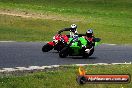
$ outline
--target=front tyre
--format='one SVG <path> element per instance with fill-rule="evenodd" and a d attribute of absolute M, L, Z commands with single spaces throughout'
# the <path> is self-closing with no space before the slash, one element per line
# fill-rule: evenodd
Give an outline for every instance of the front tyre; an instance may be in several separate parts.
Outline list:
<path fill-rule="evenodd" d="M 89 51 L 91 52 L 87 55 L 90 56 L 94 53 L 94 47 Z"/>
<path fill-rule="evenodd" d="M 53 46 L 48 44 L 47 44 L 43 46 L 42 49 L 43 52 L 47 52 L 53 49 Z"/>
<path fill-rule="evenodd" d="M 89 53 L 88 53 L 84 51 L 83 56 L 83 58 L 87 58 L 93 54 L 94 52 L 94 47 L 92 47 Z"/>
<path fill-rule="evenodd" d="M 64 47 L 61 51 L 60 50 L 59 57 L 64 58 L 67 56 L 68 56 L 69 48 L 70 47 Z"/>

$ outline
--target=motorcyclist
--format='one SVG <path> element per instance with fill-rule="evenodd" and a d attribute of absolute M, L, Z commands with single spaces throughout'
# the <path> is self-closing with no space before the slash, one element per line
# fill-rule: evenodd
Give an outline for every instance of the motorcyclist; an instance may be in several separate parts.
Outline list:
<path fill-rule="evenodd" d="M 58 34 L 59 34 L 64 31 L 70 31 L 70 38 L 72 38 L 76 35 L 78 34 L 77 29 L 77 25 L 76 24 L 72 24 L 70 28 L 66 28 L 62 29 L 59 31 L 58 30 Z"/>
<path fill-rule="evenodd" d="M 92 29 L 88 29 L 86 32 L 85 40 L 86 38 L 90 43 L 94 44 L 95 40 L 94 41 L 95 38 L 93 32 L 93 30 Z"/>
<path fill-rule="evenodd" d="M 93 47 L 94 45 L 95 47 L 95 38 L 93 32 L 93 30 L 92 29 L 88 29 L 86 32 L 86 36 L 83 37 L 87 40 L 87 44 L 86 49 L 85 51 L 89 53 L 90 51 Z"/>

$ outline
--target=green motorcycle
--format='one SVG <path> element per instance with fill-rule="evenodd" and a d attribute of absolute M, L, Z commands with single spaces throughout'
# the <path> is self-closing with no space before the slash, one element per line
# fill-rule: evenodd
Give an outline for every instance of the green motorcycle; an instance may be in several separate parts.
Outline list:
<path fill-rule="evenodd" d="M 60 51 L 59 56 L 62 58 L 64 58 L 68 56 L 84 56 L 82 57 L 86 58 L 92 55 L 94 51 L 94 47 L 95 46 L 97 46 L 99 44 L 100 40 L 99 38 L 95 38 L 95 43 L 94 46 L 93 46 L 89 49 L 88 50 L 87 52 L 86 46 L 88 46 L 87 43 L 88 45 L 87 41 L 88 42 L 84 37 L 77 37 L 75 38 L 69 38 L 69 41 L 67 46 L 66 46 Z"/>

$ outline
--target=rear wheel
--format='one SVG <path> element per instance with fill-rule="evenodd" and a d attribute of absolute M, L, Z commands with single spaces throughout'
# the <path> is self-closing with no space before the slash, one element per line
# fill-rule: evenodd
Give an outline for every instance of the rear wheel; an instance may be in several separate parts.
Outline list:
<path fill-rule="evenodd" d="M 42 49 L 43 52 L 47 52 L 53 49 L 53 46 L 52 46 L 48 44 L 47 44 L 43 46 Z"/>
<path fill-rule="evenodd" d="M 61 58 L 65 58 L 67 55 L 68 57 L 69 47 L 65 47 L 60 51 L 59 55 Z"/>

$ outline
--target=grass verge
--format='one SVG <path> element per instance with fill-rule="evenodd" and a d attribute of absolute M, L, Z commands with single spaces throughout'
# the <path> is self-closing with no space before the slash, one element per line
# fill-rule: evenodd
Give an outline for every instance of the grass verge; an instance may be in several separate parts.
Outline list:
<path fill-rule="evenodd" d="M 0 75 L 0 88 L 89 88 L 87 87 L 94 88 L 131 88 L 132 84 L 131 82 L 127 84 L 90 84 L 80 85 L 76 83 L 76 77 L 78 73 L 78 66 L 61 66 L 61 67 L 55 70 L 48 70 L 41 72 L 27 73 L 22 75 L 16 76 L 11 74 L 5 75 L 5 73 L 3 77 L 3 75 Z M 132 69 L 131 71 L 132 65 L 99 65 L 89 65 L 84 67 L 87 72 L 87 74 L 128 74 L 132 75 Z"/>
<path fill-rule="evenodd" d="M 3 41 L 9 41 L 7 40 L 16 41 L 51 41 L 53 36 L 57 33 L 57 31 L 65 27 L 69 27 L 73 22 L 72 21 L 53 20 L 51 19 L 43 19 L 25 18 L 17 16 L 1 15 L 0 16 L 0 40 Z M 131 39 L 132 35 L 131 32 L 132 30 L 130 29 L 124 30 L 123 26 L 122 28 L 117 26 L 113 26 L 107 25 L 107 26 L 104 30 L 104 25 L 97 24 L 95 23 L 91 23 L 90 26 L 85 26 L 88 25 L 87 23 L 79 21 L 80 22 L 74 22 L 75 23 L 78 25 L 78 29 L 79 33 L 85 33 L 85 31 L 89 28 L 93 28 L 96 37 L 100 37 L 102 40 L 102 42 L 107 43 L 125 44 L 130 44 L 132 43 Z M 117 29 L 116 31 L 114 30 Z M 127 37 L 124 37 L 125 36 Z"/>
<path fill-rule="evenodd" d="M 11 12 L 16 13 L 24 13 L 26 17 L 29 13 L 33 14 L 37 14 L 48 15 L 47 17 L 48 17 L 49 20 L 44 20 L 47 19 L 47 18 L 42 16 L 40 19 L 44 19 L 43 20 L 27 18 L 16 17 L 6 16 L 0 15 L 0 40 L 5 40 L 26 41 L 49 41 L 56 31 L 65 27 L 69 27 L 72 23 L 76 23 L 79 26 L 78 31 L 82 33 L 86 33 L 84 32 L 89 28 L 93 28 L 96 36 L 101 38 L 104 43 L 128 44 L 132 44 L 131 38 L 132 36 L 131 31 L 132 33 L 132 12 L 132 1 L 130 0 L 104 0 L 71 0 L 73 1 L 65 0 L 24 0 L 20 1 L 16 0 L 0 0 L 0 12 L 3 11 Z"/>

